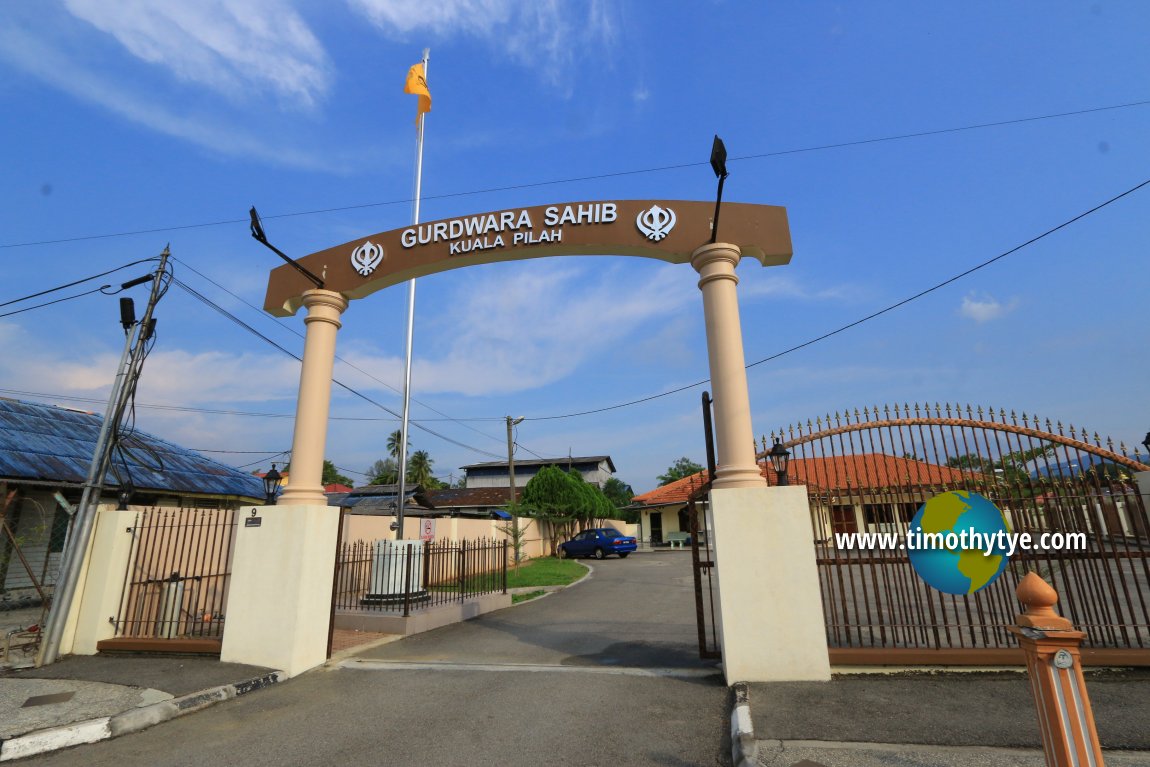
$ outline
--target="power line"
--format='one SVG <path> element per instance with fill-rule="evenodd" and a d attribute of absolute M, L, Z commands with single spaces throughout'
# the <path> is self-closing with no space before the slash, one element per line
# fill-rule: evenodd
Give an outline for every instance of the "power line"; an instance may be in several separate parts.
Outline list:
<path fill-rule="evenodd" d="M 143 259 L 134 261 L 104 272 L 77 280 L 22 297 L 10 300 L 0 304 L 0 308 L 6 306 L 35 298 L 100 278 L 114 273 L 138 264 L 157 260 L 156 256 L 151 258 Z"/>
<path fill-rule="evenodd" d="M 1069 226 L 1150 184 L 1150 178 L 1080 214 L 1071 218 L 1018 245 L 941 282 L 852 322 L 779 352 L 746 365 L 747 369 L 769 362 L 827 339 L 910 303 L 1019 251 Z M 618 404 L 595 409 L 553 416 L 526 417 L 526 420 L 557 420 L 601 413 L 640 404 L 702 386 L 710 382 L 709 378 L 665 392 Z"/>
<path fill-rule="evenodd" d="M 211 308 L 283 353 L 298 361 L 303 362 L 300 357 L 266 336 L 230 312 L 209 299 L 178 279 L 174 279 L 174 283 Z M 499 457 L 499 455 L 461 442 L 438 432 L 416 421 L 411 421 L 412 426 L 452 444 L 477 453 L 494 457 Z M 386 406 L 374 400 L 338 379 L 332 378 L 333 383 L 353 395 L 398 418 L 399 414 Z"/>
<path fill-rule="evenodd" d="M 910 303 L 1013 254 L 1087 217 L 1149 185 L 1150 178 L 1016 246 L 930 287 L 845 325 L 769 356 L 748 364 L 747 369 L 775 360 L 829 338 Z M 524 420 L 557 420 L 601 413 L 641 404 L 702 386 L 709 382 L 709 378 L 664 392 L 609 406 L 553 416 L 527 416 Z M 182 406 L 150 405 L 141 403 L 137 407 L 185 412 L 282 418 L 292 417 L 291 414 L 276 414 L 229 410 L 220 410 Z M 70 401 L 100 402 L 94 399 L 0 388 L 0 393 Z M 468 449 L 498 458 L 504 456 L 463 445 L 412 422 L 418 427 Z M 332 420 L 366 421 L 391 419 L 374 419 L 363 417 L 332 417 Z M 202 297 L 209 305 L 231 317 L 230 313 Z M 296 359 L 300 359 L 268 339 L 270 343 Z M 399 418 L 393 411 L 369 399 L 373 403 Z M 540 457 L 538 453 L 519 445 L 528 452 Z M 180 282 L 175 283 L 194 293 Z M 235 318 L 244 327 L 250 326 Z"/>
<path fill-rule="evenodd" d="M 202 278 L 214 285 L 262 316 L 267 316 L 265 312 L 247 301 L 206 275 L 180 260 L 181 264 L 185 266 Z M 413 401 L 433 412 L 443 416 L 445 420 L 454 422 L 481 435 L 497 441 L 501 441 L 499 437 L 495 437 L 466 424 L 462 419 L 455 418 L 413 397 Z M 338 355 L 335 359 L 398 394 L 403 393 L 398 388 L 377 377 Z M 273 318 L 280 327 L 298 337 L 304 339 L 304 335 L 278 318 Z M 484 418 L 466 419 L 476 421 L 496 421 L 501 419 L 494 418 Z"/>
<path fill-rule="evenodd" d="M 735 162 L 883 143 L 1070 117 L 1149 105 L 1150 99 L 1127 103 L 947 128 L 788 149 L 731 157 L 727 162 Z M 707 162 L 682 163 L 564 178 L 424 196 L 423 200 L 456 198 L 550 186 L 706 166 Z M 235 218 L 215 221 L 45 240 L 0 244 L 0 249 L 28 247 L 131 236 L 248 223 L 248 219 Z M 264 220 L 314 215 L 412 203 L 410 198 L 283 213 L 262 216 Z"/>
<path fill-rule="evenodd" d="M 12 316 L 37 309 L 69 301 L 87 296 L 96 293 L 101 292 L 111 287 L 110 285 L 105 285 L 85 292 L 16 310 L 0 314 L 0 318 Z"/>
<path fill-rule="evenodd" d="M 263 317 L 267 316 L 265 312 L 247 301 L 227 288 L 183 261 L 179 260 L 180 264 L 186 267 L 199 276 L 242 303 Z M 413 397 L 412 400 L 431 411 L 443 416 L 443 420 L 450 421 L 490 439 L 502 442 L 501 438 L 495 437 L 465 423 L 463 419 L 453 417 Z M 400 390 L 341 357 L 336 355 L 337 360 L 375 381 L 397 393 L 401 393 Z M 305 336 L 278 318 L 273 318 L 278 326 L 302 339 Z M 493 417 L 466 419 L 473 421 L 498 421 L 503 419 Z M 420 422 L 434 421 L 440 419 L 420 418 Z M 538 455 L 529 449 L 524 447 L 529 452 Z"/>

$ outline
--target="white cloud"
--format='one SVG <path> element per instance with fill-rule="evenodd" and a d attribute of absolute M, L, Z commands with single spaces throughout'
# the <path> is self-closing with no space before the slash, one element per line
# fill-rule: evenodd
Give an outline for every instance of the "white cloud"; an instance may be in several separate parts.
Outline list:
<path fill-rule="evenodd" d="M 836 300 L 845 298 L 857 291 L 847 286 L 842 285 L 813 289 L 807 288 L 793 278 L 772 273 L 752 280 L 744 279 L 739 288 L 740 299 L 750 299 L 768 297 L 776 297 L 803 300 Z"/>
<path fill-rule="evenodd" d="M 262 402 L 296 398 L 300 363 L 281 355 L 237 354 L 216 351 L 193 353 L 177 349 L 156 351 L 147 358 L 140 380 L 138 396 L 142 400 L 155 404 L 201 406 L 219 403 Z M 91 347 L 67 348 L 51 343 L 15 324 L 0 324 L 0 340 L 9 353 L 0 358 L 0 379 L 6 388 L 34 392 L 98 398 L 107 397 L 119 363 L 119 349 Z"/>
<path fill-rule="evenodd" d="M 473 396 L 533 390 L 563 379 L 606 351 L 627 344 L 635 330 L 649 321 L 670 316 L 697 296 L 692 280 L 684 280 L 681 267 L 659 267 L 645 285 L 617 277 L 611 270 L 594 272 L 569 266 L 528 269 L 521 264 L 518 269 L 468 280 L 440 319 L 443 327 L 454 328 L 439 357 L 421 356 L 417 345 L 412 377 L 421 393 L 455 392 Z M 373 349 L 361 345 L 340 355 L 383 381 L 400 382 L 403 360 L 396 356 L 378 356 Z M 348 373 L 356 388 L 380 386 Z"/>
<path fill-rule="evenodd" d="M 1008 304 L 1004 304 L 989 294 L 977 294 L 971 293 L 964 297 L 959 312 L 963 316 L 973 320 L 978 323 L 983 323 L 998 319 L 1012 311 L 1017 305 L 1017 299 L 1011 300 Z"/>
<path fill-rule="evenodd" d="M 121 78 L 111 71 L 82 59 L 84 52 L 44 34 L 28 24 L 8 23 L 0 16 L 0 57 L 57 88 L 79 99 L 99 106 L 130 121 L 165 135 L 184 140 L 222 154 L 264 161 L 277 165 L 313 170 L 343 172 L 353 165 L 321 158 L 306 152 L 277 145 L 265 137 L 257 137 L 218 114 L 198 113 L 188 103 L 165 104 L 156 93 L 142 89 L 133 80 Z"/>
<path fill-rule="evenodd" d="M 441 37 L 463 34 L 478 38 L 505 52 L 515 61 L 538 68 L 546 81 L 561 87 L 569 81 L 576 58 L 587 54 L 602 57 L 616 37 L 616 23 L 610 5 L 604 0 L 591 0 L 579 4 L 554 0 L 370 0 L 348 0 L 349 4 L 387 34 L 404 38 L 415 32 L 425 30 Z"/>
<path fill-rule="evenodd" d="M 327 90 L 331 78 L 327 58 L 322 46 L 297 12 L 284 0 L 198 0 L 194 2 L 171 2 L 167 0 L 63 0 L 69 12 L 115 38 L 128 52 L 148 63 L 163 67 L 182 80 L 216 90 L 239 100 L 250 89 L 268 89 L 291 104 L 311 108 Z"/>

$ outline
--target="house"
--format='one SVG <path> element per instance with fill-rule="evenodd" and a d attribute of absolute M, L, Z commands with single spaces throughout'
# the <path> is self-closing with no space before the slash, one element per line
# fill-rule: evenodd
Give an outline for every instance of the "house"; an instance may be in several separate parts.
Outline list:
<path fill-rule="evenodd" d="M 566 470 L 578 471 L 586 482 L 597 485 L 601 490 L 616 470 L 610 456 L 602 456 L 567 457 L 527 460 L 514 460 L 516 488 L 521 488 L 543 468 L 554 465 Z M 508 461 L 496 461 L 467 465 L 459 468 L 464 470 L 466 488 L 480 488 L 509 487 Z"/>
<path fill-rule="evenodd" d="M 810 497 L 813 533 L 818 540 L 828 539 L 834 532 L 893 531 L 909 522 L 921 504 L 943 487 L 964 486 L 974 476 L 971 472 L 914 459 L 877 453 L 864 453 L 852 455 L 802 458 L 791 459 L 787 471 L 788 484 L 806 486 Z M 641 537 L 652 545 L 664 542 L 668 533 L 689 531 L 688 505 L 689 497 L 708 481 L 709 473 L 705 470 L 634 497 L 631 508 L 640 512 Z M 761 463 L 759 468 L 770 486 L 778 484 L 777 476 L 768 463 Z"/>
<path fill-rule="evenodd" d="M 454 489 L 440 489 L 427 491 L 427 496 L 431 504 L 440 515 L 451 517 L 490 519 L 488 518 L 510 519 L 511 515 L 506 510 L 509 504 L 509 486 L 501 487 L 481 487 Z M 522 486 L 516 486 L 516 502 L 522 499 Z"/>
<path fill-rule="evenodd" d="M 81 497 L 103 421 L 102 416 L 84 411 L 0 398 L 0 488 L 4 490 L 0 503 L 8 533 L 0 529 L 0 598 L 16 599 L 35 594 L 35 584 L 54 585 L 75 508 Z M 116 504 L 121 487 L 132 486 L 131 505 L 190 509 L 237 508 L 243 504 L 264 503 L 264 490 L 259 478 L 143 432 L 133 431 L 114 454 L 101 501 Z"/>

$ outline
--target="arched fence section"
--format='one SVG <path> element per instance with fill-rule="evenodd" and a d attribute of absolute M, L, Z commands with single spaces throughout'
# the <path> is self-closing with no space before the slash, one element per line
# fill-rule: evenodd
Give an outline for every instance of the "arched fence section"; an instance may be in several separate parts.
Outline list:
<path fill-rule="evenodd" d="M 776 438 L 791 452 L 787 479 L 807 487 L 832 662 L 838 664 L 1019 663 L 1017 644 L 1006 629 L 1021 610 L 1013 591 L 1026 571 L 1034 570 L 1058 590 L 1062 614 L 1089 634 L 1083 658 L 1090 663 L 1150 665 L 1150 519 L 1134 474 L 1150 470 L 1145 458 L 1085 430 L 1003 410 L 937 404 L 876 407 L 828 415 L 778 431 L 763 439 L 763 458 Z M 978 492 L 1002 510 L 1009 530 L 1063 545 L 1015 552 L 999 579 L 972 594 L 950 595 L 933 589 L 917 576 L 904 550 L 873 545 L 845 548 L 843 534 L 894 533 L 904 541 L 912 518 L 927 499 L 950 490 Z"/>

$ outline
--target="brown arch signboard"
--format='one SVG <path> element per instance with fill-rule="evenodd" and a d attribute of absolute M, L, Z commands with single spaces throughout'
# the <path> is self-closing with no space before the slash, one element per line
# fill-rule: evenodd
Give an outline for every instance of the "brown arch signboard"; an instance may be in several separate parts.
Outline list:
<path fill-rule="evenodd" d="M 712 202 L 665 200 L 600 200 L 515 208 L 439 220 L 369 235 L 309 255 L 298 260 L 305 268 L 324 277 L 326 289 L 355 300 L 405 280 L 466 266 L 537 257 L 575 255 L 612 255 L 650 257 L 673 263 L 687 263 L 696 249 L 711 240 Z M 785 207 L 727 202 L 722 207 L 720 240 L 738 246 L 742 256 L 754 258 L 765 266 L 788 264 L 793 252 Z M 275 316 L 291 316 L 302 306 L 302 295 L 315 286 L 288 264 L 271 271 L 264 309 Z"/>

